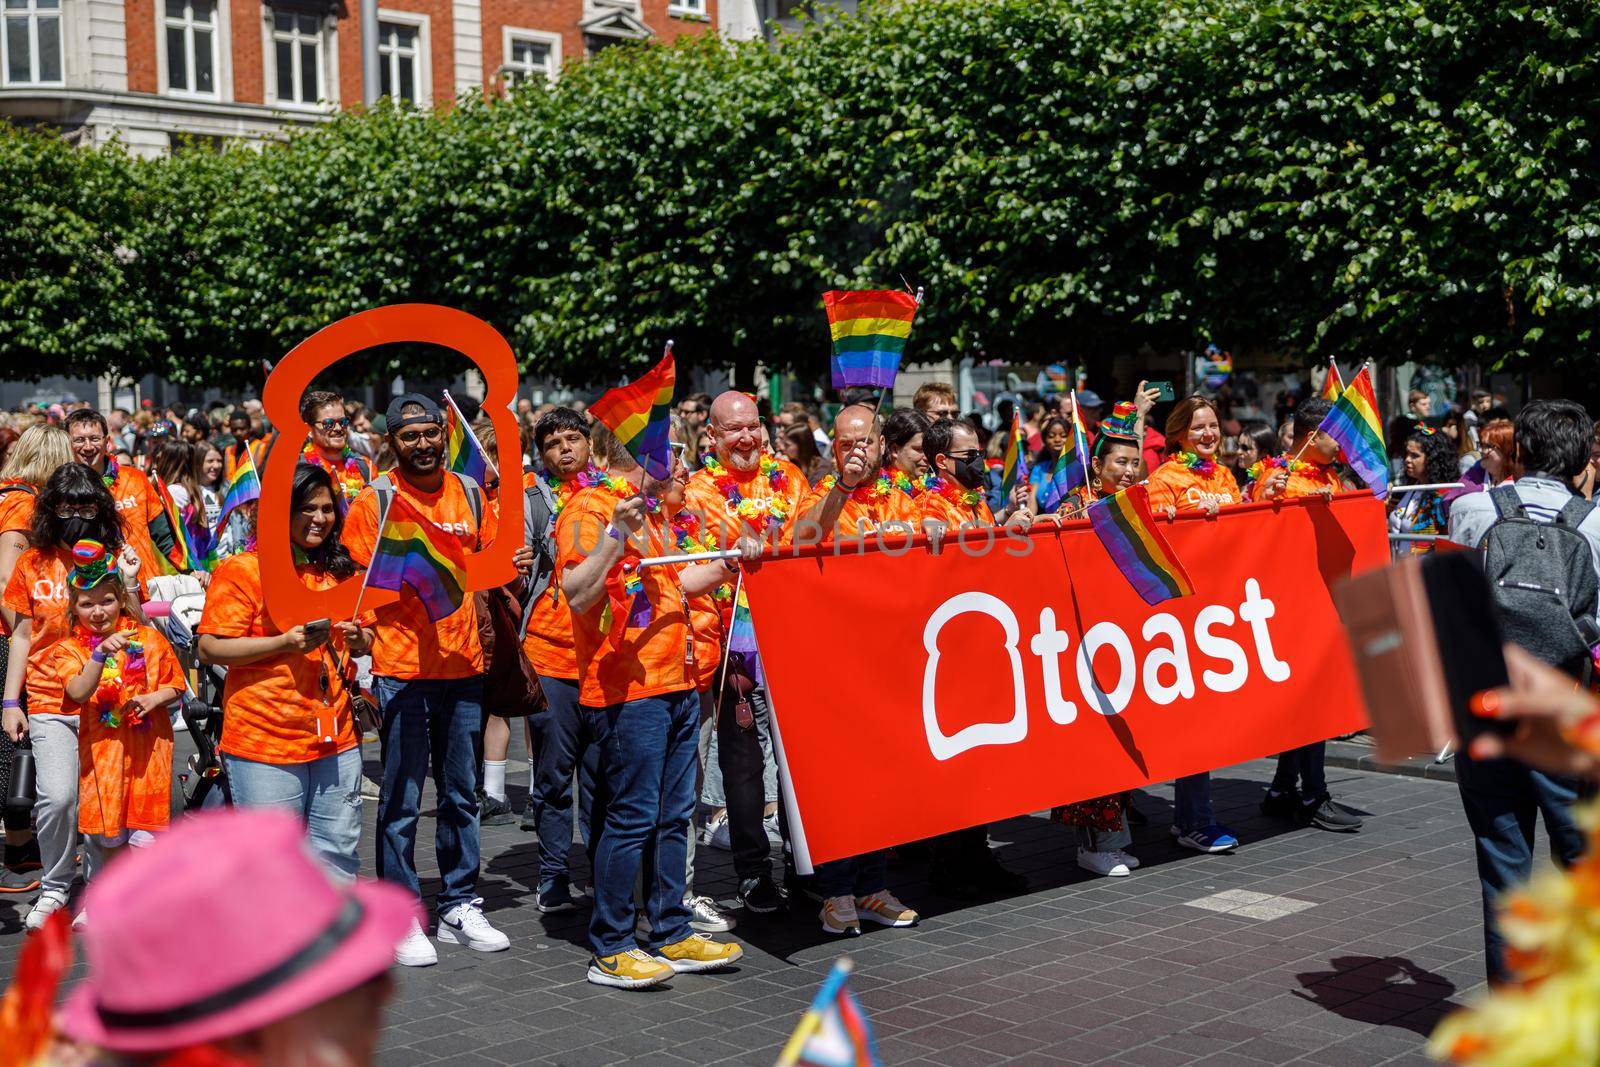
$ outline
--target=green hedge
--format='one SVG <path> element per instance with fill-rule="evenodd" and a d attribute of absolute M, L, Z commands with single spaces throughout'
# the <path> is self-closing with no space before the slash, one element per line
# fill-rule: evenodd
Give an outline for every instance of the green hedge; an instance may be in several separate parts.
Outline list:
<path fill-rule="evenodd" d="M 186 380 L 228 380 L 345 313 L 398 300 L 438 301 L 478 313 L 504 331 L 527 366 L 579 382 L 650 361 L 670 335 L 684 360 L 821 368 L 827 355 L 818 294 L 827 287 L 911 283 L 929 291 L 908 359 L 982 353 L 1013 358 L 1101 356 L 1141 345 L 1188 347 L 1213 339 L 1234 350 L 1544 365 L 1593 358 L 1595 281 L 1600 275 L 1600 170 L 1595 167 L 1600 10 L 1591 3 L 1383 3 L 1352 0 L 878 0 L 860 16 L 812 26 L 772 47 L 707 40 L 608 53 L 570 68 L 560 83 L 426 117 L 387 109 L 347 117 L 278 146 L 141 163 L 12 132 L 0 138 L 0 359 L 11 372 L 157 368 Z"/>

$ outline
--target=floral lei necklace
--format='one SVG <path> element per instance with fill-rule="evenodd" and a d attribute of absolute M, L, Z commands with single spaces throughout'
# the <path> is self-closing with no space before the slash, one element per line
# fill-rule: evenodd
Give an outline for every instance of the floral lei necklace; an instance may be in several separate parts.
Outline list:
<path fill-rule="evenodd" d="M 895 489 L 894 482 L 881 470 L 875 479 L 861 481 L 850 493 L 850 499 L 858 503 L 871 503 L 889 496 Z M 828 474 L 819 484 L 818 489 L 823 493 L 830 491 L 840 483 L 837 474 Z"/>
<path fill-rule="evenodd" d="M 716 543 L 706 539 L 702 534 L 701 517 L 698 513 L 685 509 L 680 511 L 671 519 L 671 528 L 675 544 L 679 552 L 697 554 L 718 551 L 721 547 Z M 728 583 L 722 583 L 713 592 L 713 598 L 718 601 L 731 600 L 734 591 Z"/>
<path fill-rule="evenodd" d="M 1282 457 L 1266 457 L 1252 465 L 1245 473 L 1248 480 L 1258 480 L 1270 471 L 1277 469 L 1284 469 L 1292 475 L 1311 468 L 1312 464 L 1305 461 L 1286 459 Z"/>
<path fill-rule="evenodd" d="M 1208 477 L 1214 472 L 1216 465 L 1215 460 L 1201 459 L 1196 453 L 1185 451 L 1179 451 L 1173 455 L 1172 461 L 1186 467 L 1203 477 Z"/>
<path fill-rule="evenodd" d="M 765 478 L 773 494 L 762 500 L 744 496 L 737 480 L 714 456 L 703 457 L 703 468 L 710 473 L 714 485 L 728 503 L 732 512 L 743 519 L 752 520 L 762 519 L 768 528 L 780 526 L 788 519 L 790 512 L 789 501 L 782 495 L 789 487 L 789 477 L 777 460 L 769 454 L 762 453 L 759 463 L 759 475 Z"/>
<path fill-rule="evenodd" d="M 343 448 L 337 465 L 324 459 L 314 442 L 308 441 L 301 454 L 301 460 L 319 466 L 326 470 L 340 486 L 347 500 L 355 498 L 366 485 L 360 461 L 348 445 Z"/>
<path fill-rule="evenodd" d="M 914 500 L 925 488 L 925 481 L 928 476 L 914 481 L 903 471 L 897 468 L 884 470 L 894 488 L 899 490 Z"/>
<path fill-rule="evenodd" d="M 594 485 L 604 487 L 619 498 L 626 498 L 637 494 L 638 490 L 627 479 L 597 469 Z M 654 515 L 660 512 L 662 501 L 658 498 L 645 496 L 647 513 Z"/>
<path fill-rule="evenodd" d="M 948 481 L 930 472 L 923 480 L 924 491 L 940 494 L 949 500 L 969 508 L 976 508 L 983 499 L 983 493 L 978 490 L 967 489 L 952 481 Z"/>
<path fill-rule="evenodd" d="M 554 500 L 553 515 L 559 515 L 572 495 L 576 491 L 593 487 L 602 483 L 603 473 L 597 468 L 591 465 L 576 475 L 564 478 L 548 473 L 542 476 Z"/>
<path fill-rule="evenodd" d="M 90 706 L 99 711 L 101 725 L 115 730 L 123 725 L 121 712 L 133 697 L 142 693 L 146 683 L 146 662 L 142 644 L 135 638 L 127 644 L 122 652 L 105 660 L 97 689 L 89 701 Z M 74 639 L 92 655 L 107 635 L 93 634 L 79 622 L 74 627 Z M 129 721 L 130 726 L 148 726 L 148 720 L 134 712 Z M 121 625 L 127 620 L 119 619 L 117 628 L 128 628 Z"/>

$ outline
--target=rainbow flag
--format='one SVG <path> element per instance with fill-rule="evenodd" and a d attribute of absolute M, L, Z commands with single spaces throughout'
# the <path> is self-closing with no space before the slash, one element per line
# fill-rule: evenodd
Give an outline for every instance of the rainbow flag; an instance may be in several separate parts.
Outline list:
<path fill-rule="evenodd" d="M 1194 592 L 1193 584 L 1182 563 L 1157 529 L 1149 507 L 1146 487 L 1138 484 L 1091 503 L 1087 512 L 1091 526 L 1120 572 L 1149 606 L 1176 597 L 1188 596 Z"/>
<path fill-rule="evenodd" d="M 1086 431 L 1077 408 L 1076 393 L 1071 398 L 1071 414 L 1072 432 L 1066 445 L 1058 456 L 1045 483 L 1038 489 L 1038 504 L 1041 514 L 1053 512 L 1072 490 L 1088 485 L 1089 478 L 1088 469 L 1089 458 Z"/>
<path fill-rule="evenodd" d="M 1002 501 L 1008 501 L 1017 484 L 1026 484 L 1028 479 L 1027 467 L 1025 459 L 1025 436 L 1021 425 L 1020 410 L 1013 407 L 1013 418 L 1002 459 L 1001 472 Z"/>
<path fill-rule="evenodd" d="M 589 413 L 609 428 L 652 478 L 663 481 L 670 477 L 672 465 L 669 445 L 670 409 L 675 387 L 675 363 L 672 354 L 673 343 L 668 340 L 664 357 L 652 370 L 634 382 L 608 391 L 590 406 Z"/>
<path fill-rule="evenodd" d="M 834 291 L 824 293 L 823 300 L 829 322 L 833 350 L 831 360 L 833 388 L 870 387 L 885 389 L 892 387 L 918 306 L 916 298 L 908 292 L 895 290 L 861 291 Z"/>
<path fill-rule="evenodd" d="M 870 1024 L 848 986 L 847 979 L 853 965 L 849 957 L 841 957 L 835 963 L 780 1054 L 776 1067 L 876 1067 L 879 1063 Z"/>
<path fill-rule="evenodd" d="M 466 580 L 464 549 L 456 536 L 443 530 L 425 517 L 403 495 L 395 495 L 389 506 L 364 580 L 372 587 L 400 592 L 407 587 L 419 598 L 430 621 L 436 623 L 458 610 L 464 601 Z"/>
<path fill-rule="evenodd" d="M 261 485 L 252 454 L 247 451 L 237 464 L 224 485 L 217 525 L 219 531 L 225 529 L 230 512 L 237 506 L 260 499 Z"/>
<path fill-rule="evenodd" d="M 1323 386 L 1319 394 L 1320 398 L 1336 402 L 1342 394 L 1344 387 L 1336 362 L 1330 359 L 1327 375 Z"/>
<path fill-rule="evenodd" d="M 482 445 L 466 422 L 453 399 L 446 389 L 443 396 L 446 401 L 447 469 L 456 474 L 471 478 L 481 486 L 486 485 L 489 466 Z"/>
<path fill-rule="evenodd" d="M 733 607 L 727 632 L 728 649 L 730 653 L 736 652 L 741 653 L 751 677 L 758 685 L 763 684 L 755 633 L 749 603 L 741 575 L 736 587 Z"/>
<path fill-rule="evenodd" d="M 163 564 L 169 574 L 178 574 L 186 572 L 199 563 L 199 556 L 191 559 L 189 537 L 183 516 L 164 481 L 152 471 L 147 479 L 155 490 L 174 537 L 174 545 L 165 553 Z"/>
<path fill-rule="evenodd" d="M 1385 497 L 1389 488 L 1389 471 L 1381 421 L 1369 368 L 1364 365 L 1358 374 L 1342 392 L 1332 410 L 1318 427 L 1338 442 L 1348 463 L 1366 482 L 1375 496 Z"/>

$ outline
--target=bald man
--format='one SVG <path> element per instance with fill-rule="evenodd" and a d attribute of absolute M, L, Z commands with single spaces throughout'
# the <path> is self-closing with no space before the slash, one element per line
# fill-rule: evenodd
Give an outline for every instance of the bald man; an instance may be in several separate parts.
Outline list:
<path fill-rule="evenodd" d="M 882 452 L 881 430 L 872 407 L 852 405 L 841 410 L 834 425 L 833 451 L 837 473 L 826 476 L 802 503 L 800 517 L 789 529 L 789 539 L 800 544 L 864 538 L 891 523 L 910 528 L 917 519 L 910 498 L 903 493 L 876 491 Z"/>
<path fill-rule="evenodd" d="M 690 478 L 685 493 L 685 510 L 698 516 L 707 548 L 732 548 L 755 540 L 778 544 L 810 487 L 801 470 L 766 448 L 766 434 L 755 402 L 744 393 L 730 390 L 719 395 L 710 406 L 707 433 L 713 450 L 704 467 Z M 766 798 L 764 748 L 770 749 L 770 721 L 765 692 L 757 688 L 742 706 L 732 685 L 725 685 L 717 711 L 717 762 L 722 774 L 729 836 L 739 887 L 738 901 L 748 910 L 759 915 L 776 911 L 784 901 L 771 877 L 770 844 L 766 827 L 767 814 L 777 815 L 776 797 Z"/>

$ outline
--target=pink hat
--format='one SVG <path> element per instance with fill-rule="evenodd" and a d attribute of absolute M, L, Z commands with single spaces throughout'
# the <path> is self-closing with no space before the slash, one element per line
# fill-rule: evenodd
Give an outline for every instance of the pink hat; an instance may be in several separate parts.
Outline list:
<path fill-rule="evenodd" d="M 392 964 L 394 949 L 421 914 L 416 898 L 400 887 L 372 881 L 337 887 L 310 852 L 300 822 L 285 814 L 234 808 L 190 817 L 147 849 L 134 850 L 90 884 L 84 903 L 91 918 L 83 934 L 89 974 L 72 992 L 62 1008 L 61 1029 L 68 1037 L 114 1051 L 137 1052 L 179 1048 L 249 1032 L 346 992 L 384 972 Z"/>

